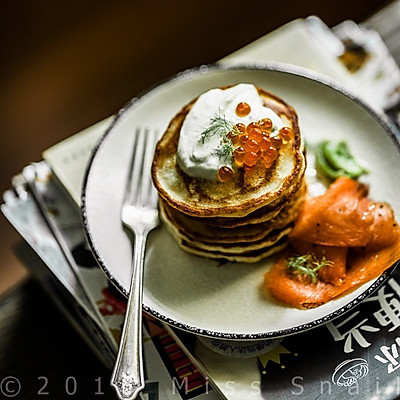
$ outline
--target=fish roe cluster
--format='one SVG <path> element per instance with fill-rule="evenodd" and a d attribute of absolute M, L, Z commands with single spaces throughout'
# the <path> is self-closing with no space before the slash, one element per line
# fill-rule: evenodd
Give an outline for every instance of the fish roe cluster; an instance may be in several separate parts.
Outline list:
<path fill-rule="evenodd" d="M 225 136 L 232 142 L 233 150 L 233 157 L 236 167 L 243 167 L 246 173 L 250 172 L 254 170 L 258 162 L 263 162 L 266 168 L 270 167 L 278 156 L 279 149 L 294 138 L 294 131 L 289 127 L 282 127 L 279 131 L 277 135 L 271 136 L 270 135 L 274 127 L 271 119 L 267 118 L 255 122 L 252 122 L 247 125 L 240 123 L 236 124 L 233 130 Z M 228 182 L 233 178 L 234 172 L 230 167 L 223 166 L 219 170 L 218 174 L 219 178 L 222 182 Z M 246 117 L 251 111 L 250 106 L 244 102 L 240 102 L 236 107 L 236 114 L 240 117 Z"/>

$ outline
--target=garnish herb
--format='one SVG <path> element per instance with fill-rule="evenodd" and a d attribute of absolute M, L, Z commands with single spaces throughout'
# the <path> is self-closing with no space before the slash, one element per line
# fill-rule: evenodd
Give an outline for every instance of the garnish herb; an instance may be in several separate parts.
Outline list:
<path fill-rule="evenodd" d="M 216 154 L 221 161 L 225 161 L 228 162 L 232 160 L 233 154 L 233 146 L 232 141 L 226 138 L 222 138 L 220 144 L 214 153 Z"/>
<path fill-rule="evenodd" d="M 214 154 L 218 156 L 220 160 L 225 161 L 231 161 L 233 154 L 233 147 L 232 142 L 227 136 L 229 132 L 231 132 L 237 135 L 241 133 L 235 124 L 219 114 L 214 116 L 211 120 L 210 126 L 200 133 L 200 141 L 204 144 L 205 140 L 215 135 L 220 136 L 220 143 Z"/>
<path fill-rule="evenodd" d="M 204 143 L 206 139 L 215 135 L 224 135 L 228 133 L 232 128 L 233 124 L 228 121 L 224 116 L 216 115 L 211 119 L 211 123 L 210 126 L 203 131 L 201 133 L 201 139 L 202 143 Z"/>
<path fill-rule="evenodd" d="M 296 276 L 304 276 L 309 279 L 310 282 L 314 283 L 318 283 L 318 271 L 322 268 L 326 266 L 330 266 L 334 263 L 323 256 L 320 260 L 313 254 L 307 254 L 305 255 L 296 255 L 289 258 L 287 262 L 287 265 L 290 272 L 291 273 Z"/>
<path fill-rule="evenodd" d="M 316 165 L 319 170 L 330 179 L 334 180 L 340 176 L 346 176 L 353 179 L 356 179 L 363 174 L 367 173 L 367 170 L 360 165 L 351 153 L 346 142 L 342 141 L 337 143 L 328 141 L 324 141 L 317 146 L 316 151 Z"/>

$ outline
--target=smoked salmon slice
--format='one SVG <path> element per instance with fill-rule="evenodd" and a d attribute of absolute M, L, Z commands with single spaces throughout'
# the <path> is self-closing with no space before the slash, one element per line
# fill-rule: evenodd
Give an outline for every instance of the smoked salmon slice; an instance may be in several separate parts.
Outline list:
<path fill-rule="evenodd" d="M 400 259 L 400 229 L 390 205 L 383 203 L 377 203 L 368 199 L 368 187 L 349 178 L 341 177 L 332 184 L 324 195 L 308 199 L 301 212 L 290 235 L 290 251 L 281 256 L 264 277 L 265 286 L 274 297 L 293 307 L 309 309 L 319 306 L 339 296 L 344 294 L 377 277 Z M 292 272 L 289 267 L 289 257 L 313 254 L 315 260 L 328 260 L 328 263 L 318 270 L 318 279 L 310 280 L 308 276 Z"/>
<path fill-rule="evenodd" d="M 308 200 L 299 215 L 294 228 L 291 233 L 291 237 L 296 238 L 305 239 L 309 242 L 323 245 L 343 247 L 365 246 L 370 239 L 371 233 L 371 226 L 373 222 L 373 216 L 367 211 L 370 205 L 370 201 L 366 199 L 368 192 L 367 187 L 349 178 L 340 177 L 332 184 L 324 195 L 312 198 Z"/>

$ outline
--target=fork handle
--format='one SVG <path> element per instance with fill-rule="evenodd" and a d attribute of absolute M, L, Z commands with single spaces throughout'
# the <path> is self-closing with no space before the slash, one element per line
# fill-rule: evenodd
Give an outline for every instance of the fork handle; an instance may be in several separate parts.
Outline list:
<path fill-rule="evenodd" d="M 116 390 L 117 394 L 120 399 L 134 399 L 145 386 L 144 379 L 142 345 L 142 333 L 143 335 L 142 322 L 143 270 L 145 249 L 147 236 L 148 232 L 136 232 L 135 235 L 133 257 L 133 272 L 130 285 L 130 289 L 124 326 L 122 333 L 120 346 L 111 380 L 111 384 Z"/>

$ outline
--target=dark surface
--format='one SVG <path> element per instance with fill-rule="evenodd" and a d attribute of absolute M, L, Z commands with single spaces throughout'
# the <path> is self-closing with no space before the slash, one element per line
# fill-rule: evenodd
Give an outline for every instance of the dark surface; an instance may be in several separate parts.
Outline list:
<path fill-rule="evenodd" d="M 34 281 L 29 279 L 23 282 L 16 288 L 2 297 L 0 304 L 0 398 L 4 398 L 8 388 L 10 395 L 19 388 L 16 382 L 7 383 L 7 377 L 17 378 L 20 383 L 20 393 L 14 398 L 21 399 L 34 399 L 41 398 L 45 391 L 49 394 L 43 398 L 59 399 L 72 397 L 86 399 L 94 398 L 115 399 L 114 393 L 109 386 L 110 372 L 99 361 L 73 329 L 48 297 Z M 74 390 L 76 380 L 76 394 L 69 396 L 68 391 L 72 394 Z"/>

